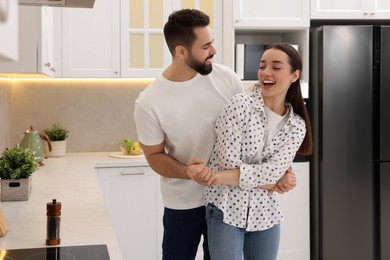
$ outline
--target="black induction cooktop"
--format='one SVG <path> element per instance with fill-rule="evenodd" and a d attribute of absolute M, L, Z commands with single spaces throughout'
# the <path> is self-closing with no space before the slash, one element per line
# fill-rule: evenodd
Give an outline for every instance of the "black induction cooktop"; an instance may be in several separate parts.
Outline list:
<path fill-rule="evenodd" d="M 0 250 L 0 259 L 9 260 L 110 260 L 106 245 L 86 245 L 84 246 L 64 246 L 41 248 L 18 249 L 6 250 Z"/>

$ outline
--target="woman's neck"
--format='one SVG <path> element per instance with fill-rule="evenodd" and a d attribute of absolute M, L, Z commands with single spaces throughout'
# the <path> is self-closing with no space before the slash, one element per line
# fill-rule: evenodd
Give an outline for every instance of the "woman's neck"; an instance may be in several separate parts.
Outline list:
<path fill-rule="evenodd" d="M 273 97 L 263 97 L 265 105 L 275 113 L 281 116 L 285 115 L 287 111 L 287 109 L 285 105 L 285 100 L 281 98 Z"/>

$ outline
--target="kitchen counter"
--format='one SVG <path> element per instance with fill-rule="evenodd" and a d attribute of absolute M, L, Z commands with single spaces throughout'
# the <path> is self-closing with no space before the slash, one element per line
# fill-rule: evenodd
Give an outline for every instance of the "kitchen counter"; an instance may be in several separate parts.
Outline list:
<path fill-rule="evenodd" d="M 32 176 L 32 192 L 28 201 L 1 202 L 0 206 L 8 222 L 9 230 L 6 235 L 0 238 L 0 249 L 12 249 L 25 248 L 46 247 L 46 204 L 54 199 L 62 203 L 62 211 L 60 231 L 61 244 L 58 246 L 107 244 L 111 260 L 118 260 L 122 259 L 115 235 L 104 202 L 103 195 L 98 182 L 95 167 L 117 167 L 132 165 L 147 165 L 146 159 L 122 159 L 112 158 L 106 153 L 68 153 L 63 157 L 45 159 L 42 163 L 46 164 L 38 169 Z"/>

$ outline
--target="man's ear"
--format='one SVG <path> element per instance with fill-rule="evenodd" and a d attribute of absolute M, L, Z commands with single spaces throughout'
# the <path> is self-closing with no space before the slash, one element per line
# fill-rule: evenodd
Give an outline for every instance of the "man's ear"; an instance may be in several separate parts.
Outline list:
<path fill-rule="evenodd" d="M 187 52 L 186 48 L 181 45 L 177 45 L 175 48 L 175 52 L 177 57 L 185 58 L 187 54 Z"/>

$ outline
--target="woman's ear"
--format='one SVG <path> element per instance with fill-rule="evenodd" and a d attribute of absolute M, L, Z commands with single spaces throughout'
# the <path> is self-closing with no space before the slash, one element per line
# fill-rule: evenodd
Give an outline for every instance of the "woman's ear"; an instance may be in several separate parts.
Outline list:
<path fill-rule="evenodd" d="M 296 70 L 293 74 L 293 76 L 291 82 L 292 83 L 296 82 L 299 78 L 300 76 L 300 72 L 301 74 L 300 70 Z"/>

